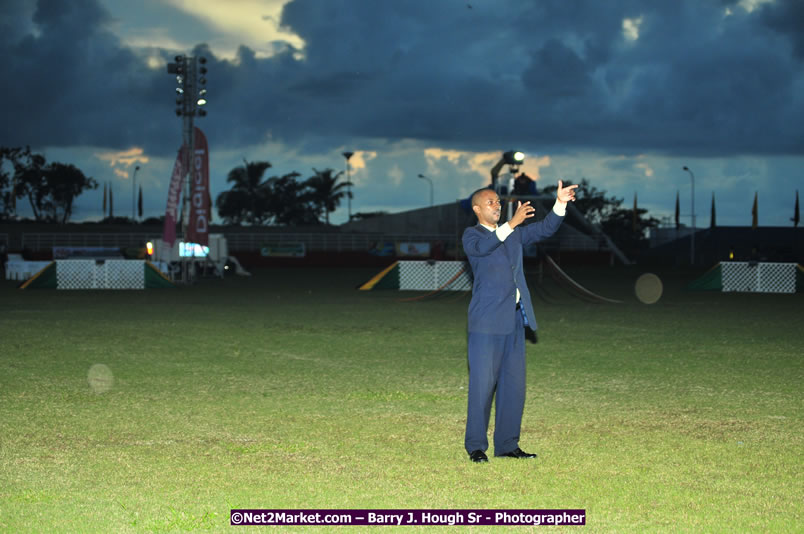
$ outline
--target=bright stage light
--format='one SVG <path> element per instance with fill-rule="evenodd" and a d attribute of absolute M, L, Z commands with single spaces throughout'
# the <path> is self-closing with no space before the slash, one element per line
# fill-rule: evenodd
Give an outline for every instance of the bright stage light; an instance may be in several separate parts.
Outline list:
<path fill-rule="evenodd" d="M 524 152 L 511 150 L 504 153 L 503 155 L 505 163 L 509 165 L 521 165 L 525 158 Z"/>

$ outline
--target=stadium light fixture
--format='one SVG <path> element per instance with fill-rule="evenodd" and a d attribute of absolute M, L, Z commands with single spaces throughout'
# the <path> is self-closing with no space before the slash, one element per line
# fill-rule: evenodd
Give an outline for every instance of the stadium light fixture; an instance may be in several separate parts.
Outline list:
<path fill-rule="evenodd" d="M 509 167 L 512 177 L 510 181 L 509 188 L 509 193 L 510 195 L 513 185 L 513 177 L 519 170 L 520 165 L 524 162 L 525 156 L 523 152 L 514 150 L 510 150 L 503 154 L 503 160 Z"/>
<path fill-rule="evenodd" d="M 509 165 L 521 165 L 524 161 L 525 157 L 524 153 L 520 151 L 511 150 L 504 153 L 503 155 L 505 163 Z"/>
<path fill-rule="evenodd" d="M 177 55 L 174 62 L 168 63 L 167 68 L 168 73 L 175 75 L 177 84 L 175 90 L 177 95 L 175 112 L 178 117 L 190 117 L 207 115 L 200 108 L 208 103 L 206 86 L 207 80 L 205 76 L 208 72 L 206 65 L 208 59 L 204 57 L 188 57 L 181 55 Z M 191 125 L 185 125 L 185 131 L 192 131 Z"/>
<path fill-rule="evenodd" d="M 519 166 L 524 162 L 525 156 L 523 152 L 514 150 L 510 150 L 503 153 L 503 154 L 499 161 L 492 167 L 490 172 L 491 176 L 491 184 L 493 189 L 499 194 L 501 194 L 501 185 L 498 180 L 499 174 L 505 165 L 509 165 L 512 176 L 519 170 Z"/>

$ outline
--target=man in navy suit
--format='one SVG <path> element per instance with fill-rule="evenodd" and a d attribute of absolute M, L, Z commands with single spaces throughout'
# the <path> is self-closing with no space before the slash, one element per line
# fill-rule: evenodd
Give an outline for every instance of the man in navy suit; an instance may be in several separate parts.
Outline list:
<path fill-rule="evenodd" d="M 465 230 L 462 241 L 474 275 L 473 291 L 468 313 L 468 341 L 469 385 L 465 448 L 473 462 L 487 462 L 488 428 L 492 399 L 496 392 L 494 447 L 495 456 L 519 458 L 537 457 L 519 449 L 520 428 L 525 398 L 525 361 L 524 326 L 536 329 L 536 322 L 523 270 L 523 246 L 546 239 L 555 233 L 563 220 L 568 202 L 574 200 L 576 184 L 566 187 L 559 180 L 556 202 L 551 212 L 541 221 L 526 225 L 521 223 L 535 215 L 535 209 L 527 202 L 518 202 L 516 211 L 510 220 L 498 227 L 502 206 L 498 196 L 492 189 L 482 189 L 472 195 L 472 208 L 480 223 Z"/>

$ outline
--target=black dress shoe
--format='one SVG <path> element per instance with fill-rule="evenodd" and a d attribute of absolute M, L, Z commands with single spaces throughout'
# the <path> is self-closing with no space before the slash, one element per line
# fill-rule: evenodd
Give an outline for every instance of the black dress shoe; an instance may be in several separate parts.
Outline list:
<path fill-rule="evenodd" d="M 517 448 L 509 453 L 502 454 L 498 456 L 505 457 L 516 458 L 520 459 L 529 458 L 533 458 L 537 457 L 537 454 L 526 453 L 519 448 Z"/>
<path fill-rule="evenodd" d="M 477 463 L 488 462 L 488 458 L 486 454 L 481 450 L 474 450 L 469 455 L 471 461 Z"/>

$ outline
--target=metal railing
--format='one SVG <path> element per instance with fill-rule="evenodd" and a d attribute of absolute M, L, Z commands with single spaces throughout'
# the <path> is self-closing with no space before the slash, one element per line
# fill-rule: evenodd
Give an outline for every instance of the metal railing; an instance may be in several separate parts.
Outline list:
<path fill-rule="evenodd" d="M 72 246 L 115 247 L 142 247 L 150 239 L 154 238 L 154 234 L 140 233 L 21 233 L 21 248 L 33 251 L 48 250 L 60 246 Z"/>
<path fill-rule="evenodd" d="M 294 232 L 252 233 L 238 233 L 226 234 L 228 249 L 232 251 L 259 251 L 264 245 L 275 245 L 303 243 L 307 251 L 351 252 L 365 252 L 387 243 L 422 242 L 434 243 L 441 242 L 445 248 L 454 248 L 458 237 L 452 234 L 372 234 L 350 233 L 298 233 Z M 160 237 L 152 233 L 21 233 L 21 243 L 23 249 L 34 251 L 50 250 L 54 247 L 62 246 L 125 247 L 143 247 L 147 241 Z M 576 233 L 567 233 L 560 236 L 554 236 L 541 244 L 548 249 L 597 251 L 612 249 L 610 245 L 602 235 L 592 236 Z M 0 244 L 8 243 L 8 236 L 0 233 Z"/>
<path fill-rule="evenodd" d="M 228 250 L 257 251 L 266 244 L 304 243 L 306 250 L 325 251 L 367 251 L 378 243 L 391 242 L 454 242 L 456 236 L 433 234 L 362 234 L 340 233 L 286 233 L 275 232 L 271 233 L 234 233 L 226 234 Z M 21 238 L 21 248 L 34 251 L 45 250 L 60 246 L 142 247 L 148 241 L 161 236 L 150 233 L 22 233 Z"/>
<path fill-rule="evenodd" d="M 226 235 L 228 250 L 257 251 L 266 244 L 277 245 L 294 243 L 303 243 L 307 251 L 365 252 L 380 244 L 388 242 L 438 242 L 451 243 L 455 241 L 455 235 L 423 234 L 385 234 L 317 233 L 246 233 Z"/>

